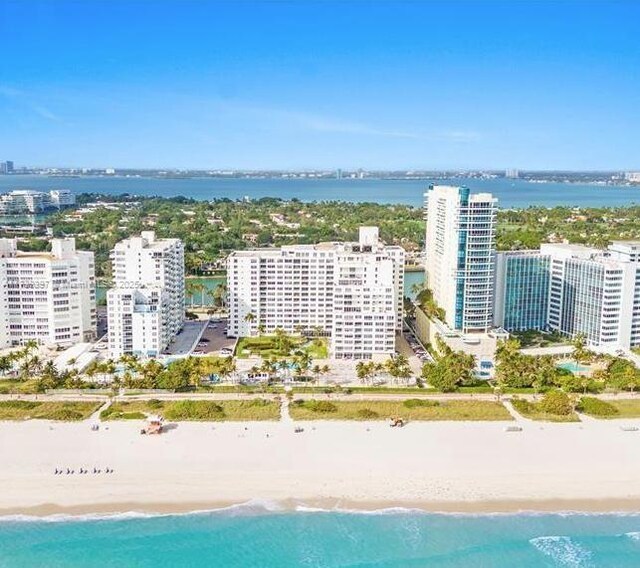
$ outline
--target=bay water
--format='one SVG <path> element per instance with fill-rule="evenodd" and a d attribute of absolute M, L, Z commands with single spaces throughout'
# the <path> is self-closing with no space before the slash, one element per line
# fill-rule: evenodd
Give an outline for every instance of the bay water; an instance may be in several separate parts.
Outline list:
<path fill-rule="evenodd" d="M 516 179 L 467 179 L 463 178 L 426 180 L 362 179 L 296 179 L 182 178 L 122 177 L 116 176 L 94 177 L 62 177 L 27 175 L 0 176 L 0 193 L 16 189 L 31 189 L 45 191 L 62 188 L 69 189 L 75 193 L 91 192 L 111 195 L 128 194 L 146 196 L 154 195 L 164 197 L 184 196 L 198 200 L 211 200 L 217 198 L 241 199 L 245 198 L 276 197 L 287 199 L 296 198 L 302 201 L 333 201 L 400 203 L 419 207 L 423 205 L 424 194 L 430 183 L 465 185 L 473 191 L 488 191 L 498 197 L 500 208 L 521 208 L 533 205 L 550 206 L 560 205 L 593 207 L 610 206 L 626 206 L 640 202 L 640 187 L 612 186 L 578 183 L 537 183 Z"/>

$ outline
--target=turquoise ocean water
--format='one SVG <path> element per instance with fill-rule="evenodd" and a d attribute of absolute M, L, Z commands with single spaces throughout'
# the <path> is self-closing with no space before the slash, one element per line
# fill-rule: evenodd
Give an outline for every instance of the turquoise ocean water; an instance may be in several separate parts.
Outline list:
<path fill-rule="evenodd" d="M 623 568 L 640 566 L 640 515 L 554 515 L 530 514 L 508 515 L 469 515 L 427 514 L 413 511 L 391 510 L 365 513 L 309 512 L 273 512 L 247 505 L 215 512 L 171 516 L 133 517 L 124 516 L 93 520 L 80 518 L 54 521 L 12 520 L 0 521 L 0 567 L 12 568 L 29 567 L 154 567 L 341 567 L 411 568 L 418 567 L 528 568 L 547 567 L 600 567 Z"/>

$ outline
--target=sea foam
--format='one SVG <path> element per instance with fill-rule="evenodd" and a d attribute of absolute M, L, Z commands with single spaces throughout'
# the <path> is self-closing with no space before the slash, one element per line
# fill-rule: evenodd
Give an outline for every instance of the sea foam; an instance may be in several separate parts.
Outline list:
<path fill-rule="evenodd" d="M 591 552 L 580 545 L 567 536 L 545 536 L 532 539 L 529 542 L 538 550 L 555 561 L 559 566 L 576 567 L 584 568 L 592 566 L 591 561 Z"/>
<path fill-rule="evenodd" d="M 178 512 L 159 513 L 153 512 L 133 511 L 102 513 L 72 514 L 61 513 L 41 516 L 20 514 L 0 516 L 0 523 L 11 522 L 45 522 L 49 523 L 62 522 L 118 521 L 136 519 L 189 516 L 217 514 L 242 515 L 253 515 L 287 511 L 284 506 L 274 501 L 260 500 L 251 500 L 246 502 L 216 508 Z"/>
<path fill-rule="evenodd" d="M 242 516 L 255 516 L 279 513 L 359 515 L 366 516 L 435 516 L 469 518 L 506 517 L 598 517 L 605 516 L 628 517 L 640 516 L 638 512 L 593 512 L 565 511 L 553 512 L 524 510 L 509 512 L 464 512 L 434 511 L 410 507 L 383 507 L 375 509 L 365 509 L 337 506 L 331 507 L 320 507 L 299 502 L 293 504 L 289 501 L 282 502 L 269 500 L 254 499 L 248 501 L 217 508 L 198 509 L 184 512 L 159 512 L 135 511 L 76 514 L 60 513 L 45 515 L 16 514 L 0 516 L 0 523 L 29 522 L 45 522 L 49 523 L 62 522 L 121 521 L 136 519 L 209 515 Z M 636 533 L 625 533 L 630 538 L 640 541 L 640 532 Z"/>

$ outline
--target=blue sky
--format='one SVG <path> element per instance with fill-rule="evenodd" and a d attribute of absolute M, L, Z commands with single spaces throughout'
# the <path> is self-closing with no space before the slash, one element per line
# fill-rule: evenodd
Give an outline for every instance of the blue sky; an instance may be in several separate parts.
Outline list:
<path fill-rule="evenodd" d="M 0 0 L 0 159 L 13 159 L 17 164 L 119 167 L 253 168 L 440 168 L 639 169 L 640 163 L 640 2 L 636 1 L 385 2 L 379 1 L 268 2 L 66 1 Z"/>

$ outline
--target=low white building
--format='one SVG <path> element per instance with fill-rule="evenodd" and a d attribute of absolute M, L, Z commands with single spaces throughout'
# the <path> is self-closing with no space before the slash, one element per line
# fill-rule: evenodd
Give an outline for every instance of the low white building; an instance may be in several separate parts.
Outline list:
<path fill-rule="evenodd" d="M 291 333 L 298 330 L 309 331 L 320 327 L 326 335 L 331 336 L 331 355 L 337 358 L 367 359 L 376 354 L 393 354 L 395 347 L 395 336 L 402 328 L 404 250 L 397 246 L 386 246 L 379 240 L 377 227 L 361 227 L 358 242 L 348 243 L 331 242 L 314 245 L 296 245 L 234 252 L 228 258 L 228 296 L 230 315 L 228 334 L 235 337 L 256 335 L 260 331 L 272 333 L 279 328 Z"/>
<path fill-rule="evenodd" d="M 95 270 L 94 256 L 92 252 L 76 251 L 74 239 L 52 239 L 50 252 L 19 252 L 16 239 L 0 239 L 0 347 L 20 345 L 32 340 L 44 345 L 68 346 L 77 343 L 95 340 L 96 331 Z"/>
<path fill-rule="evenodd" d="M 157 239 L 154 231 L 143 231 L 139 237 L 133 237 L 117 243 L 111 255 L 113 270 L 114 286 L 107 294 L 107 301 L 109 350 L 112 358 L 117 358 L 124 354 L 133 354 L 146 357 L 155 357 L 163 351 L 183 326 L 185 281 L 184 266 L 184 245 L 179 239 Z"/>
<path fill-rule="evenodd" d="M 58 209 L 61 209 L 75 205 L 75 196 L 70 190 L 64 189 L 60 189 L 58 190 L 53 190 L 49 192 L 49 198 L 51 207 Z"/>
<path fill-rule="evenodd" d="M 16 190 L 0 195 L 0 214 L 8 215 L 17 214 L 35 214 L 57 209 L 61 209 L 75 205 L 75 197 L 70 190 L 62 189 L 43 192 L 32 190 Z"/>

